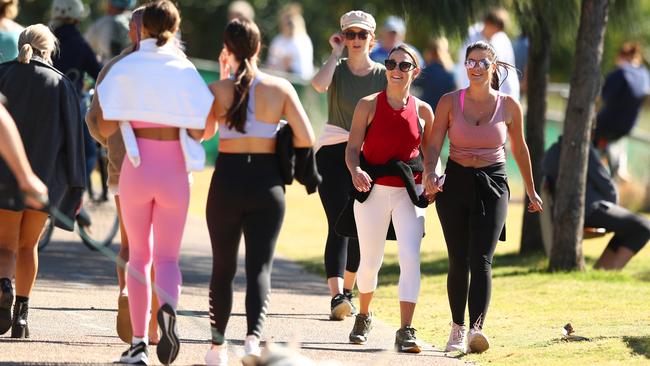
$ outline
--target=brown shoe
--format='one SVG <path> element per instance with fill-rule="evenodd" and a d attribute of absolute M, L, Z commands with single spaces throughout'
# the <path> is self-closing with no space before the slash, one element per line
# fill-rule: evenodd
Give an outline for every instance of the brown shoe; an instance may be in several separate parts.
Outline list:
<path fill-rule="evenodd" d="M 116 330 L 119 337 L 122 341 L 128 344 L 131 344 L 133 334 L 132 329 L 129 310 L 128 296 L 124 295 L 120 295 L 118 298 L 118 309 L 116 323 Z"/>

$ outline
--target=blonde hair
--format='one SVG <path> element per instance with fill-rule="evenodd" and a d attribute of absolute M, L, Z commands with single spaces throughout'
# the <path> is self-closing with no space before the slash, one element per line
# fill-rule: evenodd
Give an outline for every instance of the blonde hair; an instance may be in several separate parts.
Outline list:
<path fill-rule="evenodd" d="M 17 16 L 18 12 L 18 0 L 0 0 L 0 19 L 2 18 L 13 19 Z"/>
<path fill-rule="evenodd" d="M 33 56 L 37 56 L 43 58 L 45 62 L 52 64 L 51 55 L 57 50 L 58 44 L 58 40 L 46 25 L 40 24 L 36 24 L 27 27 L 20 33 L 18 43 L 19 54 L 17 59 L 21 63 L 28 64 Z"/>
<path fill-rule="evenodd" d="M 430 39 L 429 48 L 434 54 L 438 61 L 445 69 L 449 71 L 453 69 L 454 65 L 453 61 L 449 53 L 448 41 L 446 37 L 439 37 Z"/>

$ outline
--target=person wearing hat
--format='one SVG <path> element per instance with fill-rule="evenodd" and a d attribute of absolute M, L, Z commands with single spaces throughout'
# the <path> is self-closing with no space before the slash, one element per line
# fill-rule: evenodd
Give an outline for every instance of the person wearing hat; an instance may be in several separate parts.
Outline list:
<path fill-rule="evenodd" d="M 24 28 L 13 20 L 18 15 L 18 0 L 0 0 L 0 63 L 12 60 L 16 58 L 18 54 L 18 50 L 17 46 L 18 42 L 18 37 Z"/>
<path fill-rule="evenodd" d="M 111 0 L 107 2 L 105 15 L 97 20 L 89 27 L 84 36 L 98 57 L 100 62 L 104 63 L 118 55 L 129 46 L 130 42 L 128 35 L 129 31 L 129 24 L 131 16 L 131 9 L 135 6 L 136 0 Z"/>
<path fill-rule="evenodd" d="M 341 320 L 357 312 L 352 303 L 352 293 L 359 264 L 359 245 L 357 239 L 341 236 L 335 230 L 335 224 L 348 199 L 349 193 L 353 187 L 350 174 L 345 163 L 345 152 L 355 107 L 361 98 L 385 89 L 387 84 L 385 66 L 370 59 L 369 52 L 374 43 L 376 24 L 373 15 L 358 10 L 345 13 L 340 20 L 341 31 L 332 35 L 329 39 L 332 50 L 331 55 L 312 79 L 312 85 L 317 92 L 328 93 L 328 120 L 316 145 L 317 149 L 316 157 L 318 169 L 323 179 L 318 191 L 328 220 L 328 235 L 325 247 L 324 259 L 328 285 L 332 298 L 330 306 L 330 320 Z M 347 58 L 342 58 L 343 52 L 347 47 Z"/>
<path fill-rule="evenodd" d="M 379 39 L 370 53 L 370 58 L 376 62 L 383 63 L 388 57 L 389 52 L 396 46 L 406 42 L 404 42 L 406 31 L 406 25 L 403 19 L 399 17 L 391 15 L 384 21 L 379 35 Z M 424 65 L 424 59 L 418 50 L 414 46 L 407 44 L 414 51 L 420 65 Z"/>

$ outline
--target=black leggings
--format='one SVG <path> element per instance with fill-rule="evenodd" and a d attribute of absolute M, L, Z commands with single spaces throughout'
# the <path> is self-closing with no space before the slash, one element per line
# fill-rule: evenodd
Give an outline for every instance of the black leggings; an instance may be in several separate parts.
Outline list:
<path fill-rule="evenodd" d="M 446 171 L 447 176 L 442 192 L 438 193 L 436 200 L 436 207 L 443 231 L 448 251 L 449 267 L 447 281 L 448 296 L 454 324 L 464 325 L 466 304 L 469 304 L 470 325 L 481 328 L 485 319 L 491 296 L 491 269 L 494 252 L 505 222 L 509 197 L 509 191 L 505 175 L 505 166 L 501 163 L 480 169 L 495 181 L 504 192 L 499 198 L 490 196 L 475 173 L 478 169 L 464 168 L 449 159 Z M 467 280 L 471 272 L 471 281 Z"/>
<path fill-rule="evenodd" d="M 345 163 L 345 151 L 347 142 L 334 145 L 327 145 L 320 148 L 316 155 L 316 160 L 319 172 L 322 177 L 322 182 L 318 188 L 318 192 L 328 220 L 328 233 L 324 257 L 327 278 L 338 277 L 343 278 L 344 270 L 356 273 L 359 266 L 360 259 L 358 239 L 341 236 L 336 233 L 335 226 L 337 219 L 347 203 L 352 184 L 351 177 Z"/>
<path fill-rule="evenodd" d="M 213 267 L 210 288 L 210 317 L 214 344 L 222 344 L 227 324 L 232 311 L 233 281 L 236 272 L 239 244 L 243 232 L 246 249 L 245 264 L 247 285 L 245 302 L 247 322 L 247 335 L 255 335 L 260 337 L 268 305 L 273 254 L 285 212 L 284 187 L 280 174 L 277 158 L 275 154 L 231 154 L 219 153 L 210 186 L 206 209 L 206 216 L 213 252 Z"/>

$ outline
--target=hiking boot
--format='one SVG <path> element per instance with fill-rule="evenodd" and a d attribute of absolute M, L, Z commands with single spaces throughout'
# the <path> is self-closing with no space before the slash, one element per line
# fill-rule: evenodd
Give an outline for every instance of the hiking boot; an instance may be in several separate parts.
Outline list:
<path fill-rule="evenodd" d="M 28 302 L 26 301 L 16 301 L 15 305 L 14 303 L 13 316 L 11 330 L 11 338 L 29 338 L 29 330 L 27 321 L 28 313 Z M 24 300 L 27 298 L 22 298 Z"/>
<path fill-rule="evenodd" d="M 138 344 L 132 345 L 124 352 L 122 354 L 120 358 L 116 363 L 128 364 L 149 365 L 148 352 L 148 345 L 144 342 L 139 342 Z"/>
<path fill-rule="evenodd" d="M 180 342 L 178 336 L 176 323 L 177 317 L 176 311 L 168 304 L 164 304 L 158 311 L 157 316 L 162 335 L 156 349 L 157 355 L 160 362 L 166 365 L 171 364 L 177 356 L 180 348 Z"/>
<path fill-rule="evenodd" d="M 344 290 L 344 294 L 347 299 L 350 303 L 351 307 L 351 311 L 349 315 L 347 316 L 352 316 L 358 314 L 357 308 L 355 306 L 353 302 L 353 297 L 354 299 L 353 293 L 350 291 Z"/>
<path fill-rule="evenodd" d="M 216 348 L 211 347 L 206 354 L 205 358 L 205 362 L 207 366 L 228 366 L 228 355 L 226 342 Z"/>
<path fill-rule="evenodd" d="M 466 340 L 466 327 L 452 322 L 452 326 L 448 341 L 445 350 L 447 352 L 457 352 L 466 353 L 467 349 Z"/>
<path fill-rule="evenodd" d="M 366 314 L 368 315 L 361 314 L 357 314 L 355 319 L 355 323 L 352 331 L 349 336 L 350 342 L 356 344 L 365 344 L 367 341 L 369 333 L 373 329 L 372 322 L 372 314 Z"/>
<path fill-rule="evenodd" d="M 0 281 L 0 288 L 1 292 L 0 297 L 0 334 L 4 334 L 11 328 L 12 324 L 12 317 L 11 308 L 13 303 L 14 297 L 11 279 L 7 278 L 2 278 Z"/>
<path fill-rule="evenodd" d="M 133 334 L 132 329 L 130 317 L 128 297 L 127 295 L 120 295 L 118 298 L 118 305 L 116 321 L 116 331 L 119 338 L 125 343 L 130 344 L 132 339 Z"/>
<path fill-rule="evenodd" d="M 468 339 L 468 348 L 470 353 L 481 353 L 489 349 L 489 341 L 486 335 L 482 333 L 481 329 L 477 327 L 473 327 L 469 332 Z"/>
<path fill-rule="evenodd" d="M 416 331 L 413 327 L 407 325 L 397 330 L 395 338 L 395 347 L 398 352 L 415 353 L 421 353 L 421 347 L 415 335 Z"/>
<path fill-rule="evenodd" d="M 344 294 L 338 294 L 332 298 L 331 303 L 331 307 L 330 320 L 344 320 L 346 316 L 350 315 L 352 310 L 352 304 Z"/>
<path fill-rule="evenodd" d="M 259 357 L 261 356 L 260 340 L 257 336 L 253 335 L 249 335 L 245 337 L 244 348 L 244 354 L 247 355 L 251 355 Z"/>

